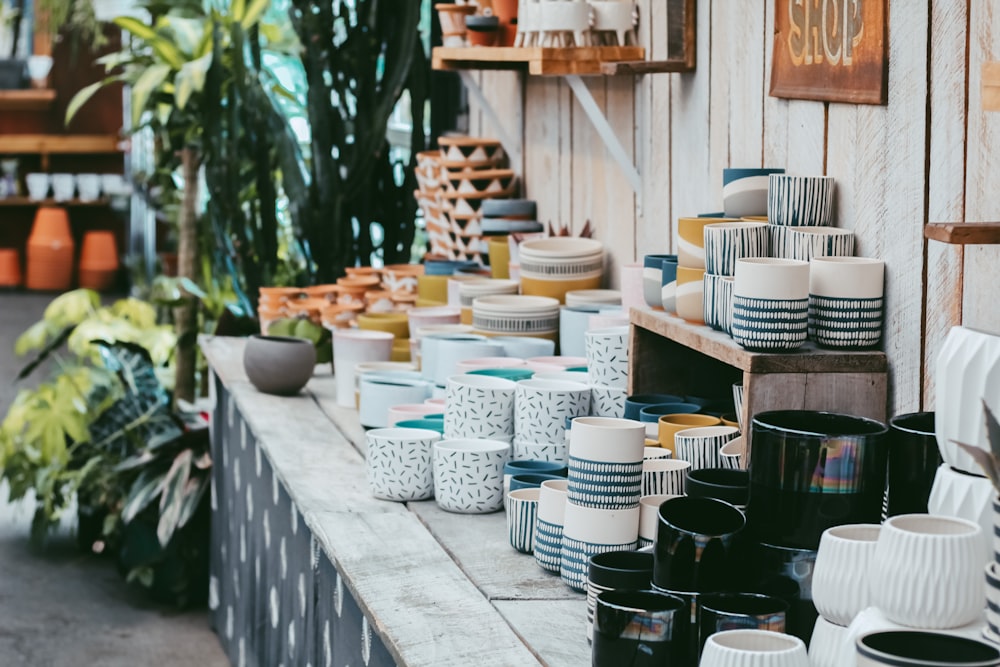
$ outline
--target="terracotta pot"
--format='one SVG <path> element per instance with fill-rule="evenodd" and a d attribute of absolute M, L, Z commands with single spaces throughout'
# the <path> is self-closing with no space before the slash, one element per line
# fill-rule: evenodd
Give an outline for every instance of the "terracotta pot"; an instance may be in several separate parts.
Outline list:
<path fill-rule="evenodd" d="M 33 241 L 37 243 L 48 243 L 56 240 L 67 241 L 72 245 L 72 238 L 70 230 L 69 219 L 66 209 L 59 207 L 40 207 L 36 214 L 29 239 L 29 243 Z"/>
<path fill-rule="evenodd" d="M 494 0 L 493 5 L 493 10 L 500 20 L 500 31 L 497 44 L 499 46 L 513 46 L 516 36 L 517 30 L 518 8 L 519 0 Z"/>
<path fill-rule="evenodd" d="M 65 209 L 54 207 L 41 207 L 37 212 L 27 246 L 26 287 L 33 290 L 61 291 L 71 288 L 73 275 L 74 242 L 70 232 L 68 216 Z"/>
<path fill-rule="evenodd" d="M 9 248 L 0 248 L 0 287 L 16 287 L 21 285 L 22 277 L 20 262 L 20 256 L 17 249 Z"/>
<path fill-rule="evenodd" d="M 118 268 L 106 269 L 86 269 L 81 267 L 78 271 L 78 286 L 81 288 L 88 288 L 97 291 L 102 292 L 111 290 L 115 285 L 118 275 Z"/>
<path fill-rule="evenodd" d="M 85 232 L 83 239 L 79 261 L 80 271 L 97 271 L 112 272 L 119 267 L 119 261 L 114 233 L 110 231 L 98 230 Z"/>

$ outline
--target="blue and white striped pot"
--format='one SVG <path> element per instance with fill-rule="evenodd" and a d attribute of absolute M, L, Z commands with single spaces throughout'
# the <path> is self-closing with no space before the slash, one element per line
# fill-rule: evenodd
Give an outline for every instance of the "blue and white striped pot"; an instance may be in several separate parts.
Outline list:
<path fill-rule="evenodd" d="M 560 570 L 561 552 L 564 519 L 567 502 L 567 480 L 547 480 L 540 486 L 534 540 L 534 556 L 537 564 L 544 570 L 558 574 Z"/>
<path fill-rule="evenodd" d="M 538 502 L 541 488 L 524 488 L 511 491 L 505 500 L 506 516 L 509 542 L 513 548 L 519 552 L 529 554 L 533 552 L 534 548 Z"/>
<path fill-rule="evenodd" d="M 770 174 L 769 179 L 767 213 L 769 222 L 774 225 L 795 226 L 826 226 L 831 224 L 835 181 L 833 177 L 825 176 L 797 176 L 782 174 Z"/>
<path fill-rule="evenodd" d="M 568 498 L 570 502 L 586 507 L 610 509 L 630 508 L 638 505 L 641 487 L 643 454 L 645 445 L 645 425 L 633 420 L 596 417 L 581 417 L 573 420 L 570 432 L 568 486 Z"/>
<path fill-rule="evenodd" d="M 732 336 L 735 342 L 746 349 L 757 351 L 773 351 L 792 350 L 800 347 L 807 341 L 808 317 L 808 299 L 763 299 L 734 295 L 733 310 Z"/>
<path fill-rule="evenodd" d="M 585 507 L 568 502 L 565 509 L 560 568 L 560 577 L 569 587 L 580 592 L 586 592 L 589 562 L 592 556 L 611 551 L 633 550 L 638 546 L 639 504 L 632 508 L 611 510 Z"/>
<path fill-rule="evenodd" d="M 835 227 L 787 227 L 772 225 L 770 229 L 770 256 L 808 261 L 815 257 L 832 256 L 851 256 L 854 252 L 854 235 L 851 231 Z"/>
<path fill-rule="evenodd" d="M 732 321 L 732 310 L 734 278 L 729 276 L 710 274 L 706 273 L 703 278 L 704 284 L 703 303 L 705 324 L 714 329 L 727 333 L 731 333 Z"/>
<path fill-rule="evenodd" d="M 711 224 L 704 227 L 704 247 L 706 273 L 729 276 L 734 275 L 736 259 L 746 257 L 765 257 L 769 255 L 769 224 L 761 222 L 740 221 Z"/>
<path fill-rule="evenodd" d="M 878 345 L 881 340 L 883 324 L 884 262 L 878 259 L 855 257 L 816 257 L 810 264 L 809 336 L 822 346 L 836 348 L 866 348 Z"/>

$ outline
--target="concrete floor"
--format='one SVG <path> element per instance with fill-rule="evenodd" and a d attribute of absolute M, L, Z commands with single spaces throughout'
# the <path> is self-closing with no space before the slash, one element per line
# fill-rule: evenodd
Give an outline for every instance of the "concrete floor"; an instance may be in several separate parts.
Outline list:
<path fill-rule="evenodd" d="M 125 584 L 109 560 L 81 553 L 75 546 L 71 526 L 64 529 L 40 554 L 30 548 L 28 539 L 30 519 L 33 509 L 29 503 L 8 504 L 6 489 L 0 487 L 0 667 L 60 667 L 64 666 L 125 667 L 144 665 L 215 667 L 229 664 L 211 627 L 206 609 L 180 613 L 155 606 Z M 22 385 L 37 382 L 40 378 L 15 385 L 14 378 L 24 362 L 13 355 L 14 340 L 25 329 L 40 318 L 52 296 L 0 292 L 0 419 Z"/>

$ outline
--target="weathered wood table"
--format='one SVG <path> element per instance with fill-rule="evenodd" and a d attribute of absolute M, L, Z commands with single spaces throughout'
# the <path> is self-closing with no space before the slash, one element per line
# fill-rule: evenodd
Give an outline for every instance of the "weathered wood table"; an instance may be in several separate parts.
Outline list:
<path fill-rule="evenodd" d="M 212 563 L 209 598 L 214 626 L 233 665 L 338 667 L 368 665 L 583 666 L 591 663 L 585 635 L 585 599 L 507 544 L 505 514 L 461 515 L 441 511 L 433 501 L 397 503 L 373 499 L 368 491 L 364 461 L 365 441 L 356 412 L 336 407 L 334 376 L 321 366 L 302 394 L 288 398 L 259 394 L 246 378 L 242 366 L 243 338 L 203 338 L 201 345 L 212 369 L 213 411 Z"/>

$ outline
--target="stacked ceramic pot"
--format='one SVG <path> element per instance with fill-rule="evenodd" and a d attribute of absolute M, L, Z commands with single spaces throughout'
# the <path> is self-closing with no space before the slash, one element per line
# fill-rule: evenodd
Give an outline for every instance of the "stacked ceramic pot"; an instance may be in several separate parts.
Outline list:
<path fill-rule="evenodd" d="M 105 230 L 93 230 L 85 233 L 82 242 L 79 260 L 78 273 L 78 282 L 79 286 L 101 291 L 106 291 L 115 285 L 120 265 L 114 232 Z"/>
<path fill-rule="evenodd" d="M 72 285 L 75 243 L 71 234 L 68 214 L 65 209 L 54 207 L 40 207 L 37 211 L 32 229 L 27 242 L 25 285 L 29 290 L 62 291 L 67 290 Z"/>
<path fill-rule="evenodd" d="M 20 287 L 22 280 L 22 276 L 20 254 L 16 248 L 0 248 L 0 288 L 7 288 Z"/>
<path fill-rule="evenodd" d="M 750 221 L 722 222 L 705 226 L 703 243 L 705 260 L 705 272 L 703 278 L 703 317 L 706 325 L 729 334 L 732 330 L 733 292 L 737 259 L 767 257 L 769 250 L 769 231 L 767 223 Z"/>
<path fill-rule="evenodd" d="M 520 278 L 523 294 L 555 298 L 562 304 L 565 300 L 565 295 L 568 291 L 594 289 L 601 287 L 604 269 L 604 249 L 601 243 L 593 239 L 577 237 L 550 237 L 521 241 L 519 248 Z"/>
<path fill-rule="evenodd" d="M 515 432 L 512 459 L 517 460 L 538 460 L 555 461 L 565 464 L 569 458 L 567 442 L 567 424 L 577 417 L 589 416 L 591 408 L 591 388 L 584 383 L 562 378 L 552 379 L 534 378 L 517 381 L 515 408 Z"/>
<path fill-rule="evenodd" d="M 735 219 L 703 216 L 704 217 L 682 217 L 677 220 L 677 251 L 676 286 L 673 296 L 673 301 L 663 300 L 663 304 L 668 310 L 671 305 L 678 316 L 686 321 L 698 324 L 704 324 L 704 277 L 706 269 L 705 240 L 705 228 L 708 224 L 727 222 L 739 222 Z"/>
<path fill-rule="evenodd" d="M 588 329 L 584 335 L 584 348 L 587 365 L 587 372 L 591 387 L 593 400 L 592 411 L 595 416 L 606 417 L 623 417 L 625 413 L 625 401 L 628 389 L 629 326 L 617 326 L 615 327 Z"/>
<path fill-rule="evenodd" d="M 475 297 L 472 303 L 472 324 L 476 332 L 491 337 L 523 336 L 557 341 L 559 332 L 559 303 L 555 298 L 510 294 Z"/>
<path fill-rule="evenodd" d="M 519 293 L 520 286 L 518 282 L 508 279 L 501 279 L 478 277 L 458 282 L 459 300 L 461 311 L 461 321 L 465 324 L 473 324 L 473 305 L 476 299 L 481 297 L 503 295 L 515 295 Z"/>
<path fill-rule="evenodd" d="M 518 238 L 525 234 L 536 234 L 544 231 L 543 225 L 536 220 L 536 204 L 533 200 L 521 199 L 488 199 L 483 202 L 481 209 L 482 215 L 482 231 L 488 246 L 488 257 L 492 278 L 506 279 L 511 277 L 510 267 L 511 263 L 511 244 L 516 245 Z"/>
<path fill-rule="evenodd" d="M 422 215 L 428 240 L 430 254 L 448 259 L 456 259 L 457 255 L 450 231 L 451 225 L 445 211 L 446 205 L 443 195 L 446 178 L 446 171 L 439 151 L 423 151 L 416 154 L 417 163 L 415 170 L 418 188 L 414 193 L 417 203 Z"/>

